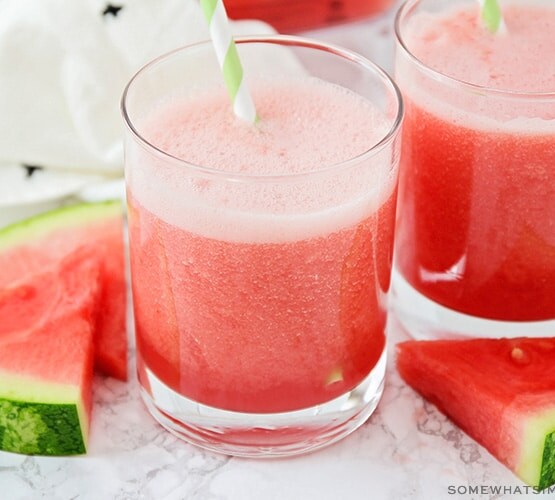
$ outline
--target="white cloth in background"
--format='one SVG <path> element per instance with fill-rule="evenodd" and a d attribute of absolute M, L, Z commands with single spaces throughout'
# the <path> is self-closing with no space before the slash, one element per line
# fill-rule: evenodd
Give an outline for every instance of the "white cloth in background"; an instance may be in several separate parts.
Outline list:
<path fill-rule="evenodd" d="M 119 106 L 124 86 L 137 69 L 151 59 L 174 48 L 208 38 L 208 29 L 197 0 L 5 0 L 0 0 L 0 208 L 33 199 L 58 197 L 74 192 L 83 186 L 106 178 L 121 177 L 123 164 L 122 143 L 122 122 Z M 266 24 L 252 21 L 232 23 L 234 34 L 259 34 L 273 31 Z M 41 170 L 23 168 L 24 164 L 43 167 Z"/>

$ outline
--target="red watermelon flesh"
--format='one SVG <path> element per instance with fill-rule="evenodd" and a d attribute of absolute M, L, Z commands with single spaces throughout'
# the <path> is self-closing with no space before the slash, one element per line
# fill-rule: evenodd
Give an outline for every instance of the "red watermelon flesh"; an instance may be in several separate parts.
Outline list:
<path fill-rule="evenodd" d="M 88 248 L 80 248 L 65 257 L 58 263 L 47 265 L 43 271 L 29 275 L 0 290 L 0 337 L 11 332 L 25 331 L 57 319 L 68 310 L 76 311 L 87 321 L 96 321 L 98 305 L 100 298 L 100 268 L 98 260 Z"/>
<path fill-rule="evenodd" d="M 501 462 L 527 483 L 542 489 L 555 483 L 555 338 L 518 338 L 514 339 L 487 339 L 420 341 L 410 341 L 397 344 L 397 368 L 402 378 L 425 398 L 434 404 L 463 430 L 486 448 Z"/>
<path fill-rule="evenodd" d="M 56 264 L 0 291 L 0 406 L 0 449 L 24 454 L 58 455 L 85 453 L 91 408 L 93 349 L 92 329 L 100 297 L 100 277 L 98 260 L 89 253 L 79 250 Z"/>
<path fill-rule="evenodd" d="M 97 203 L 84 203 L 52 211 L 13 225 L 0 231 L 0 288 L 37 272 L 54 263 L 58 262 L 79 247 L 86 247 L 97 256 L 100 263 L 101 299 L 95 326 L 95 366 L 102 372 L 123 380 L 127 379 L 126 289 L 123 240 L 123 225 L 120 201 Z"/>

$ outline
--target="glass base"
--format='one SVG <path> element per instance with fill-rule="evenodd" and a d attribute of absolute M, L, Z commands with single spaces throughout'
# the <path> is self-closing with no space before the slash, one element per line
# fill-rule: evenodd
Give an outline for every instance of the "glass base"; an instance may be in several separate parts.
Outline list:
<path fill-rule="evenodd" d="M 230 455 L 257 458 L 269 458 L 296 455 L 310 452 L 331 444 L 345 437 L 365 422 L 375 409 L 382 395 L 386 365 L 386 349 L 379 361 L 367 377 L 356 387 L 344 395 L 317 406 L 296 411 L 267 414 L 244 413 L 224 410 L 200 404 L 179 394 L 161 382 L 149 369 L 145 368 L 142 376 L 146 376 L 151 389 L 141 386 L 141 395 L 149 411 L 160 424 L 175 435 L 193 444 L 212 451 Z"/>
<path fill-rule="evenodd" d="M 481 318 L 468 315 L 452 310 L 440 305 L 421 294 L 410 285 L 401 275 L 398 270 L 394 269 L 392 275 L 391 311 L 402 325 L 412 337 L 422 340 L 469 338 L 470 337 L 479 338 L 552 337 L 555 333 L 555 320 L 531 322 L 501 321 Z"/>

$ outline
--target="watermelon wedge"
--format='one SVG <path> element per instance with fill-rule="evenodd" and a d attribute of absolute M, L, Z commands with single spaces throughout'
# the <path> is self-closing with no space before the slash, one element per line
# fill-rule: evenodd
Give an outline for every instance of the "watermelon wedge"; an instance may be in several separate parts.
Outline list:
<path fill-rule="evenodd" d="M 80 454 L 85 452 L 90 418 L 93 359 L 93 343 L 92 330 L 100 297 L 100 267 L 97 259 L 84 251 L 78 250 L 61 261 L 0 291 L 0 404 L 0 449 L 25 454 L 56 455 Z"/>
<path fill-rule="evenodd" d="M 101 299 L 94 330 L 95 340 L 95 366 L 104 373 L 123 380 L 127 378 L 126 294 L 123 240 L 123 225 L 120 201 L 111 201 L 98 203 L 85 203 L 66 207 L 42 214 L 0 230 L 0 289 L 26 276 L 34 274 L 52 264 L 60 261 L 79 247 L 86 247 L 99 258 L 100 265 Z"/>
<path fill-rule="evenodd" d="M 484 447 L 525 482 L 539 489 L 543 489 L 555 483 L 555 338 L 517 338 L 513 339 L 487 339 L 420 341 L 407 341 L 397 345 L 397 368 L 402 378 L 412 387 L 449 417 L 463 430 Z"/>

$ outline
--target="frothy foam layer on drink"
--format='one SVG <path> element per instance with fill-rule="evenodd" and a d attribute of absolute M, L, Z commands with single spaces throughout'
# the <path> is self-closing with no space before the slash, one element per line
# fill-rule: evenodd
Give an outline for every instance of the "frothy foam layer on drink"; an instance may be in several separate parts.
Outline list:
<path fill-rule="evenodd" d="M 377 210 L 393 194 L 397 171 L 390 165 L 397 159 L 390 145 L 371 155 L 363 155 L 387 135 L 393 121 L 365 99 L 343 88 L 311 78 L 291 80 L 250 82 L 260 119 L 256 127 L 234 117 L 224 89 L 206 89 L 190 95 L 176 96 L 160 104 L 141 125 L 140 131 L 147 141 L 174 157 L 219 171 L 208 175 L 184 165 L 136 158 L 129 158 L 134 189 L 131 196 L 146 209 L 177 227 L 205 236 L 231 241 L 252 242 L 273 242 L 294 241 L 325 234 L 356 224 Z M 362 159 L 340 169 L 333 166 L 361 155 Z M 244 174 L 271 177 L 256 181 Z M 230 182 L 227 174 L 243 174 Z M 288 174 L 297 174 L 293 180 Z"/>
<path fill-rule="evenodd" d="M 492 33 L 484 27 L 479 15 L 479 4 L 475 2 L 463 7 L 451 8 L 440 14 L 423 13 L 414 15 L 407 27 L 406 37 L 409 42 L 409 48 L 414 55 L 428 66 L 446 75 L 461 81 L 495 89 L 541 93 L 555 91 L 555 8 L 526 2 L 520 4 L 504 3 L 502 7 L 507 29 L 507 33 Z"/>
<path fill-rule="evenodd" d="M 189 163 L 228 172 L 236 172 L 262 175 L 299 173 L 322 169 L 355 157 L 367 151 L 387 134 L 387 123 L 381 113 L 367 101 L 344 88 L 308 79 L 294 82 L 287 81 L 278 82 L 258 81 L 252 91 L 260 118 L 257 126 L 237 120 L 232 111 L 226 91 L 221 88 L 206 89 L 181 99 L 165 103 L 153 112 L 144 126 L 143 136 L 160 149 Z"/>

